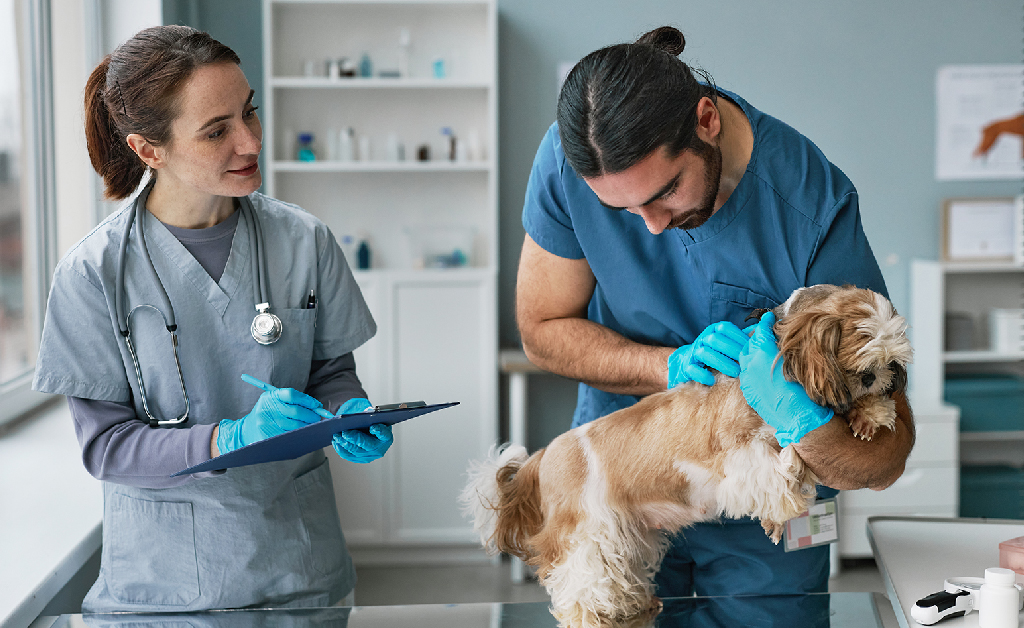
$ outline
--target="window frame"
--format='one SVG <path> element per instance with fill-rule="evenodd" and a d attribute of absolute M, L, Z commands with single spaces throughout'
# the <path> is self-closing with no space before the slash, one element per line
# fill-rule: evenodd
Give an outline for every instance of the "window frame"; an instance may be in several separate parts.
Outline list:
<path fill-rule="evenodd" d="M 32 315 L 26 319 L 26 333 L 34 334 L 37 343 L 41 333 L 52 272 L 58 259 L 53 100 L 53 83 L 51 33 L 51 8 L 49 0 L 16 0 L 15 27 L 19 32 L 17 40 L 20 51 L 19 65 L 22 77 L 21 111 L 24 140 L 22 181 L 25 187 L 24 199 L 30 210 L 23 212 L 22 239 L 25 244 L 24 275 L 25 303 L 32 303 Z M 9 380 L 0 382 L 0 397 L 5 401 L 0 407 L 0 425 L 17 418 L 55 396 L 31 391 L 35 362 L 31 369 Z"/>

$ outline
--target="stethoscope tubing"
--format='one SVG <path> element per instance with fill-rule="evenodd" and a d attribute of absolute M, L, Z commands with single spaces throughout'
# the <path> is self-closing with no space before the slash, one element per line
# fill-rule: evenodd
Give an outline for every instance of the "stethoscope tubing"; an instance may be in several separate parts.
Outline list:
<path fill-rule="evenodd" d="M 116 274 L 115 307 L 119 331 L 124 338 L 132 360 L 149 425 L 153 427 L 181 425 L 187 421 L 190 406 L 179 358 L 176 319 L 169 297 L 152 261 L 145 235 L 145 203 L 152 188 L 150 183 L 138 196 L 132 204 L 120 244 Z M 132 342 L 129 322 L 132 314 L 139 308 L 152 308 L 160 314 L 171 336 L 174 358 L 185 405 L 185 413 L 174 419 L 160 420 L 150 412 L 140 364 Z M 139 304 L 126 313 L 125 274 L 128 246 L 132 228 L 136 223 L 141 249 L 152 277 L 159 289 L 158 295 L 162 308 L 149 304 Z M 261 316 L 267 316 L 280 323 L 276 317 L 265 312 L 269 309 L 266 282 L 267 271 L 266 262 L 263 258 L 263 235 L 260 223 L 248 197 L 239 197 L 239 203 L 253 249 L 252 261 L 254 298 Z M 276 341 L 281 334 L 278 326 L 277 336 L 268 342 L 257 339 L 261 344 L 269 344 Z"/>

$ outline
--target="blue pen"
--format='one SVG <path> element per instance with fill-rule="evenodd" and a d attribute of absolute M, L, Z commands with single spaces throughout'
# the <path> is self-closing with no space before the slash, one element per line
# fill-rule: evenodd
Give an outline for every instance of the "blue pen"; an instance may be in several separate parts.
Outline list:
<path fill-rule="evenodd" d="M 247 374 L 242 374 L 240 379 L 266 392 L 271 392 L 279 388 L 261 381 Z M 317 413 L 317 414 L 326 419 L 331 419 L 336 418 L 326 408 L 321 407 L 313 411 Z"/>

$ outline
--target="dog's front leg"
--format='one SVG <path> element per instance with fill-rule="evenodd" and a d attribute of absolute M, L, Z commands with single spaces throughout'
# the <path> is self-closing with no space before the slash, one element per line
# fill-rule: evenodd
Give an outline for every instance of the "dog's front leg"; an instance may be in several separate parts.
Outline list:
<path fill-rule="evenodd" d="M 857 437 L 867 441 L 871 440 L 878 428 L 883 427 L 894 429 L 896 421 L 895 401 L 891 397 L 874 394 L 863 396 L 855 401 L 849 412 L 845 415 L 853 432 Z"/>

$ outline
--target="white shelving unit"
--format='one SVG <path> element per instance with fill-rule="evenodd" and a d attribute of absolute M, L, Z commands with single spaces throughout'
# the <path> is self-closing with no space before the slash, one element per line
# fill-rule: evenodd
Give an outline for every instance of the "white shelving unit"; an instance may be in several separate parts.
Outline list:
<path fill-rule="evenodd" d="M 988 311 L 994 308 L 1020 308 L 1024 297 L 1024 267 L 1010 262 L 994 263 L 960 263 L 914 260 L 911 269 L 913 320 L 913 338 L 916 355 L 911 381 L 914 396 L 930 404 L 941 403 L 944 397 L 944 384 L 947 373 L 980 372 L 1003 372 L 1019 374 L 1024 370 L 1024 352 L 996 352 L 988 346 Z M 960 462 L 970 464 L 1002 463 L 1024 466 L 1024 431 L 996 431 L 992 432 L 971 432 L 960 435 Z M 962 351 L 948 351 L 944 349 L 945 315 L 950 312 L 970 314 L 975 323 L 974 349 Z"/>
<path fill-rule="evenodd" d="M 496 6 L 494 0 L 263 0 L 264 48 L 266 190 L 272 196 L 299 205 L 326 222 L 338 239 L 366 240 L 372 249 L 372 268 L 354 273 L 378 325 L 378 335 L 356 352 L 357 370 L 373 403 L 419 400 L 434 402 L 460 401 L 460 406 L 395 426 L 395 446 L 380 462 L 356 466 L 331 456 L 340 516 L 353 556 L 360 562 L 400 562 L 483 557 L 468 521 L 461 516 L 457 502 L 469 460 L 481 458 L 497 439 L 497 87 Z M 461 234 L 468 263 L 456 268 L 425 268 L 417 251 Z M 369 141 L 370 154 L 357 161 L 328 160 L 326 135 L 348 127 Z M 315 73 L 324 74 L 328 59 L 350 58 L 358 63 L 365 52 L 373 60 L 373 77 L 347 78 L 303 75 L 310 60 Z M 449 161 L 446 126 L 461 140 L 478 137 L 480 150 L 469 159 Z M 298 133 L 313 133 L 319 153 L 317 161 L 297 161 L 293 146 Z M 380 78 L 378 71 L 399 69 L 400 34 L 404 28 L 411 37 L 406 76 Z M 388 145 L 395 137 L 404 145 L 406 161 L 386 159 Z M 429 146 L 432 160 L 416 161 L 419 146 Z M 445 77 L 435 79 L 433 63 L 442 58 Z"/>

